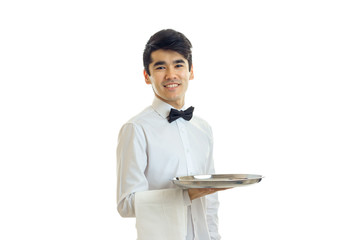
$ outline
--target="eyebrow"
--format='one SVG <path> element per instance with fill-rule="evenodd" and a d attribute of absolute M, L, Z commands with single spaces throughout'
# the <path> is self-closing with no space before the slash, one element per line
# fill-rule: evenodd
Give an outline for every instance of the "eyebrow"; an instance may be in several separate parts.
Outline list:
<path fill-rule="evenodd" d="M 166 62 L 164 61 L 159 61 L 155 63 L 154 63 L 153 67 L 155 67 L 161 65 L 165 65 Z"/>
<path fill-rule="evenodd" d="M 179 63 L 185 63 L 185 61 L 181 59 L 177 60 L 176 60 L 172 63 L 176 63 L 174 64 Z"/>
<path fill-rule="evenodd" d="M 153 66 L 154 67 L 161 65 L 166 65 L 166 62 L 164 61 L 157 61 L 159 62 L 155 62 Z M 174 63 L 172 64 L 185 63 L 185 61 L 181 59 L 179 59 L 172 62 Z"/>

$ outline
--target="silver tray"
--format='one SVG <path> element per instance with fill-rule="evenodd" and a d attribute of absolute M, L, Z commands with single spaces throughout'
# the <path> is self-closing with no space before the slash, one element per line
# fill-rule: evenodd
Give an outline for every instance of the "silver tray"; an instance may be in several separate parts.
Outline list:
<path fill-rule="evenodd" d="M 183 188 L 228 188 L 239 187 L 248 185 L 258 183 L 262 180 L 263 176 L 259 175 L 249 174 L 214 174 L 212 175 L 198 175 L 190 176 L 176 177 L 172 179 L 173 183 Z"/>

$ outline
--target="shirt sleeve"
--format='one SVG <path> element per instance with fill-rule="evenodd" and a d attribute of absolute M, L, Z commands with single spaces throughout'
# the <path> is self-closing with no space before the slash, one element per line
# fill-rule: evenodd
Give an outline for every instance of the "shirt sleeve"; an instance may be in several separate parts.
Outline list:
<path fill-rule="evenodd" d="M 135 196 L 137 192 L 149 191 L 149 186 L 148 181 L 145 175 L 145 171 L 147 166 L 148 157 L 147 156 L 147 146 L 145 134 L 141 127 L 133 123 L 127 123 L 121 128 L 119 135 L 117 149 L 117 210 L 122 217 L 135 217 Z M 191 204 L 191 202 L 187 191 L 180 189 L 176 190 L 182 192 L 184 205 L 187 206 Z"/>
<path fill-rule="evenodd" d="M 143 130 L 138 126 L 132 123 L 127 123 L 121 128 L 118 139 L 117 152 L 117 209 L 122 217 L 135 217 L 135 211 L 134 204 L 135 192 L 142 191 L 146 191 L 148 188 L 148 182 L 144 173 L 147 165 L 146 140 Z"/>

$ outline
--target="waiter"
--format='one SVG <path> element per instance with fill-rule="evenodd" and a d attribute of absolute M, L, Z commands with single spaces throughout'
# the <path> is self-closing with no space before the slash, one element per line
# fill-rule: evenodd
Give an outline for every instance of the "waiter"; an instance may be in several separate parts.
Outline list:
<path fill-rule="evenodd" d="M 216 191 L 221 189 L 190 189 L 184 190 L 176 187 L 170 180 L 176 176 L 182 176 L 214 173 L 213 150 L 213 138 L 211 129 L 207 122 L 193 114 L 194 107 L 185 107 L 185 96 L 190 80 L 194 79 L 191 50 L 192 46 L 189 40 L 181 33 L 167 28 L 156 33 L 148 40 L 143 55 L 145 83 L 151 85 L 155 95 L 152 104 L 122 126 L 119 135 L 117 149 L 117 209 L 122 217 L 136 217 L 136 225 L 139 240 L 178 240 L 219 240 L 217 211 L 219 205 Z"/>

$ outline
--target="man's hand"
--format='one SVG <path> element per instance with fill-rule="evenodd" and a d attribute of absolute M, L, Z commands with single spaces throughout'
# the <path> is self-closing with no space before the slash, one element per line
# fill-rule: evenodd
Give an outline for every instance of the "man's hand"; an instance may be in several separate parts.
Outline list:
<path fill-rule="evenodd" d="M 214 192 L 225 190 L 230 188 L 191 188 L 189 189 L 188 190 L 189 196 L 191 200 L 205 196 L 211 194 L 216 193 Z"/>

